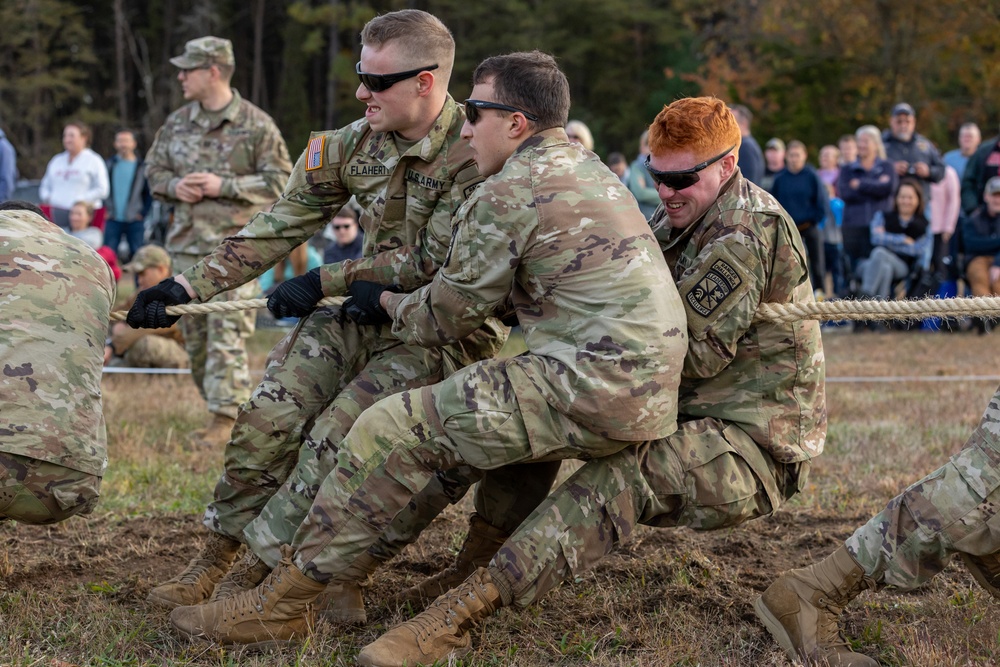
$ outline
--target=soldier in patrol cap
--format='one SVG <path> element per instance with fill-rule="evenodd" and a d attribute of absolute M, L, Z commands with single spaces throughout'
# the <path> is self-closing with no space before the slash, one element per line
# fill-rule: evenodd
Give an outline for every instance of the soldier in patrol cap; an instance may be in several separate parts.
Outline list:
<path fill-rule="evenodd" d="M 365 117 L 338 130 L 313 133 L 279 201 L 174 279 L 140 293 L 127 321 L 135 327 L 170 324 L 163 307 L 196 298 L 203 301 L 256 277 L 325 225 L 354 196 L 363 211 L 360 222 L 365 235 L 364 258 L 321 267 L 280 285 L 269 299 L 268 306 L 277 317 L 302 317 L 297 327 L 271 351 L 264 377 L 238 415 L 225 455 L 225 467 L 203 521 L 211 533 L 205 546 L 176 577 L 150 591 L 150 600 L 163 606 L 191 605 L 257 585 L 280 560 L 280 545 L 290 542 L 337 457 L 339 444 L 363 410 L 385 395 L 437 382 L 470 363 L 495 356 L 506 340 L 508 329 L 492 317 L 452 343 L 430 350 L 399 338 L 386 326 L 358 326 L 344 316 L 339 305 L 315 309 L 322 296 L 344 296 L 351 281 L 366 278 L 412 290 L 430 281 L 445 260 L 452 234 L 452 214 L 482 181 L 468 143 L 460 136 L 465 112 L 447 93 L 456 48 L 450 31 L 435 17 L 420 10 L 401 10 L 373 18 L 363 29 L 357 98 L 366 105 Z M 332 590 L 328 615 L 339 621 L 364 622 L 365 612 L 358 582 L 409 542 L 450 502 L 456 502 L 477 478 L 458 468 L 441 476 L 399 516 L 384 538 L 356 563 L 357 580 Z M 476 509 L 485 519 L 477 524 L 501 542 L 524 516 L 546 496 L 559 467 L 557 462 L 534 465 L 530 477 L 516 467 L 488 474 L 476 491 Z M 236 549 L 246 542 L 246 557 L 233 566 Z"/>
<path fill-rule="evenodd" d="M 271 117 L 244 99 L 229 85 L 236 65 L 230 40 L 210 36 L 188 41 L 183 54 L 170 60 L 176 67 L 185 99 L 191 103 L 170 114 L 156 136 L 144 163 L 151 193 L 157 198 L 173 206 L 174 213 L 165 244 L 176 272 L 188 269 L 225 238 L 236 234 L 255 213 L 273 203 L 282 191 L 291 168 L 287 147 Z M 254 332 L 255 314 L 251 311 L 189 316 L 179 323 L 191 362 L 192 376 L 209 409 L 207 425 L 192 436 L 195 445 L 216 446 L 227 442 L 239 405 L 250 397 L 250 380 L 245 340 Z M 250 282 L 213 300 L 247 299 L 256 296 L 256 286 Z"/>
<path fill-rule="evenodd" d="M 0 522 L 8 519 L 29 524 L 52 524 L 77 514 L 91 513 L 98 501 L 102 477 L 107 465 L 105 425 L 101 403 L 102 343 L 115 293 L 115 280 L 107 263 L 88 246 L 45 219 L 35 205 L 12 201 L 0 204 L 0 307 L 3 313 L 0 323 L 0 454 Z"/>
<path fill-rule="evenodd" d="M 754 323 L 757 304 L 812 302 L 805 251 L 794 222 L 771 195 L 743 177 L 736 163 L 742 133 L 728 107 L 717 98 L 681 99 L 664 108 L 649 127 L 650 154 L 644 166 L 656 184 L 661 203 L 650 222 L 686 309 L 689 345 L 679 389 L 678 428 L 674 434 L 627 447 L 617 454 L 590 461 L 551 494 L 500 548 L 486 569 L 482 567 L 412 620 L 393 629 L 361 652 L 358 663 L 382 667 L 443 661 L 471 650 L 470 627 L 504 606 L 526 607 L 561 582 L 572 578 L 633 536 L 636 523 L 659 527 L 686 526 L 700 531 L 726 528 L 768 514 L 804 487 L 811 459 L 822 452 L 826 433 L 825 366 L 818 322 L 802 321 L 790 324 Z"/>
<path fill-rule="evenodd" d="M 901 591 L 910 591 L 933 579 L 957 553 L 978 584 L 1000 601 L 1000 533 L 995 529 L 1000 501 L 1000 389 L 993 395 L 980 422 L 962 450 L 950 458 L 946 464 L 904 490 L 827 558 L 810 566 L 785 573 L 754 602 L 755 612 L 792 660 L 849 667 L 877 667 L 878 662 L 863 654 L 854 652 L 837 625 L 842 609 L 865 590 L 879 590 L 888 586 Z"/>
<path fill-rule="evenodd" d="M 653 234 L 624 184 L 591 152 L 568 140 L 564 128 L 570 104 L 569 84 L 551 56 L 535 51 L 488 58 L 477 67 L 463 135 L 469 139 L 485 181 L 456 212 L 447 258 L 430 283 L 410 294 L 396 294 L 374 282 L 354 281 L 345 311 L 374 328 L 391 322 L 393 333 L 408 344 L 432 347 L 458 341 L 499 309 L 513 309 L 524 332 L 528 352 L 512 358 L 480 361 L 433 385 L 388 396 L 364 412 L 342 442 L 335 471 L 324 480 L 308 516 L 275 569 L 261 585 L 226 600 L 174 609 L 170 621 L 185 636 L 201 636 L 225 643 L 254 643 L 300 637 L 307 632 L 310 603 L 326 584 L 356 577 L 354 563 L 419 491 L 434 483 L 440 471 L 463 465 L 486 471 L 523 461 L 604 456 L 675 431 L 677 390 L 687 344 L 683 308 Z M 417 664 L 412 652 L 395 657 Z M 253 609 L 251 621 L 240 613 Z"/>
<path fill-rule="evenodd" d="M 123 322 L 116 322 L 111 325 L 110 334 L 105 346 L 105 365 L 138 368 L 187 368 L 189 361 L 180 327 L 176 324 L 164 329 L 133 329 Z M 154 286 L 172 274 L 170 257 L 164 248 L 149 243 L 137 250 L 131 261 L 122 268 L 134 274 L 140 290 Z M 125 307 L 130 307 L 134 301 L 134 294 Z"/>

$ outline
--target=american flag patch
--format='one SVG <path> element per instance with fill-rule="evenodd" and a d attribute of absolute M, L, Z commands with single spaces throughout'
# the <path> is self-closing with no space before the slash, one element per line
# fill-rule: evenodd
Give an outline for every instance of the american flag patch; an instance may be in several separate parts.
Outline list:
<path fill-rule="evenodd" d="M 305 170 L 308 171 L 319 169 L 323 166 L 323 160 L 325 140 L 325 136 L 321 135 L 311 139 L 306 150 L 306 163 Z"/>

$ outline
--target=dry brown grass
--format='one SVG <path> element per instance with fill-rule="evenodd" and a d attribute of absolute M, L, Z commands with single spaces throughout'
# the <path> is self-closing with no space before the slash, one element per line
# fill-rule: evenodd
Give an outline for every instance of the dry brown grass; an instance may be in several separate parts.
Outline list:
<path fill-rule="evenodd" d="M 464 665 L 790 665 L 752 613 L 752 599 L 783 570 L 804 565 L 829 553 L 903 487 L 936 467 L 961 446 L 995 388 L 995 382 L 829 384 L 831 423 L 826 455 L 815 464 L 808 489 L 772 517 L 733 530 L 702 534 L 687 530 L 639 529 L 638 539 L 525 612 L 505 611 L 475 632 L 475 650 Z M 449 510 L 374 582 L 368 592 L 370 626 L 359 630 L 319 625 L 310 642 L 293 650 L 260 655 L 179 640 L 170 630 L 166 615 L 145 604 L 147 590 L 179 570 L 205 535 L 198 521 L 221 467 L 221 452 L 186 450 L 183 435 L 201 424 L 204 407 L 187 378 L 109 377 L 105 382 L 111 460 L 101 505 L 95 515 L 48 528 L 2 525 L 0 533 L 0 664 L 348 665 L 359 648 L 404 616 L 383 603 L 390 593 L 447 564 L 464 531 L 469 501 Z M 907 594 L 865 594 L 845 613 L 845 627 L 856 647 L 887 665 L 993 665 L 1000 662 L 1000 604 L 979 589 L 959 565 L 954 564 L 923 589 Z M 996 374 L 1000 368 L 1000 348 L 993 337 L 904 334 L 854 336 L 837 332 L 826 337 L 829 376 Z M 254 342 L 256 369 L 275 335 L 264 331 Z"/>

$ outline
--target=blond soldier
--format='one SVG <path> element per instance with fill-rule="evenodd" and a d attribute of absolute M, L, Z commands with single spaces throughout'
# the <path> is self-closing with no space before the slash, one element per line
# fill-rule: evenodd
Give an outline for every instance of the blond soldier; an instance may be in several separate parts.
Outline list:
<path fill-rule="evenodd" d="M 35 206 L 21 202 L 5 202 L 0 209 L 0 351 L 0 521 L 8 519 L 31 524 L 49 524 L 92 511 L 98 502 L 101 479 L 107 466 L 105 426 L 101 401 L 101 350 L 116 286 L 109 265 L 87 245 L 46 220 Z"/>
<path fill-rule="evenodd" d="M 273 203 L 283 190 L 291 168 L 287 147 L 272 119 L 229 86 L 235 65 L 231 41 L 215 37 L 205 37 L 187 42 L 184 53 L 170 60 L 179 70 L 178 77 L 189 104 L 169 115 L 146 156 L 146 173 L 153 196 L 174 206 L 174 216 L 165 241 L 176 272 L 188 269 L 225 238 L 238 232 L 254 213 Z M 228 439 L 240 404 L 250 397 L 250 381 L 245 339 L 254 332 L 254 311 L 186 317 L 180 324 L 191 361 L 192 376 L 208 406 L 210 416 L 205 428 L 194 434 L 194 442 L 201 445 L 223 445 Z M 216 300 L 247 299 L 256 296 L 256 285 L 248 283 L 221 296 Z"/>
<path fill-rule="evenodd" d="M 677 385 L 687 343 L 682 305 L 654 237 L 623 183 L 592 153 L 568 141 L 564 129 L 570 103 L 568 82 L 551 57 L 536 51 L 489 58 L 477 67 L 463 135 L 469 138 L 481 173 L 489 177 L 457 211 L 448 257 L 430 284 L 409 295 L 391 294 L 378 284 L 353 282 L 347 311 L 368 322 L 392 318 L 393 332 L 407 342 L 434 347 L 462 338 L 496 310 L 511 304 L 522 327 L 528 351 L 515 358 L 474 363 L 440 383 L 385 398 L 364 412 L 341 445 L 335 473 L 325 479 L 307 518 L 279 564 L 259 587 L 218 602 L 174 609 L 170 620 L 181 633 L 231 643 L 255 643 L 301 637 L 308 629 L 307 609 L 326 584 L 356 577 L 353 564 L 418 492 L 434 482 L 439 471 L 464 464 L 484 471 L 523 461 L 599 457 L 675 431 Z"/>
<path fill-rule="evenodd" d="M 298 326 L 270 353 L 264 378 L 238 416 L 226 453 L 225 469 L 203 520 L 211 533 L 207 544 L 178 576 L 150 591 L 150 601 L 163 606 L 189 605 L 257 585 L 281 559 L 280 545 L 290 542 L 337 457 L 339 445 L 361 412 L 386 395 L 440 381 L 469 363 L 494 356 L 506 341 L 507 329 L 492 317 L 454 343 L 430 350 L 400 339 L 386 326 L 358 326 L 343 315 L 339 306 L 314 309 L 322 296 L 342 296 L 353 279 L 377 280 L 411 290 L 427 283 L 445 260 L 452 234 L 451 215 L 482 181 L 467 143 L 460 136 L 465 114 L 447 92 L 454 56 L 454 39 L 439 19 L 419 10 L 405 10 L 376 17 L 363 28 L 357 97 L 367 106 L 365 118 L 338 130 L 313 134 L 280 200 L 189 270 L 138 296 L 128 323 L 147 327 L 170 322 L 162 309 L 196 295 L 202 301 L 256 276 L 307 239 L 355 196 L 364 212 L 360 222 L 365 234 L 365 258 L 321 267 L 280 285 L 268 302 L 275 315 L 303 317 Z M 530 477 L 515 469 L 490 473 L 477 489 L 476 506 L 499 543 L 547 493 L 559 464 L 539 464 Z M 366 574 L 411 542 L 445 505 L 458 500 L 476 478 L 457 469 L 443 475 L 397 519 L 392 531 L 356 565 Z M 359 587 L 337 590 L 334 619 L 357 622 L 366 620 Z M 246 557 L 230 569 L 237 549 L 245 541 Z"/>
<path fill-rule="evenodd" d="M 823 353 L 818 323 L 758 324 L 752 321 L 758 304 L 812 301 L 804 248 L 791 218 L 770 195 L 745 179 L 736 165 L 741 132 L 725 104 L 715 98 L 689 98 L 664 107 L 649 129 L 651 155 L 644 166 L 656 185 L 662 205 L 650 220 L 685 305 L 690 343 L 679 391 L 679 427 L 675 433 L 587 463 L 543 502 L 500 549 L 487 568 L 480 568 L 412 621 L 400 625 L 363 650 L 358 658 L 361 665 L 385 667 L 441 662 L 471 651 L 470 627 L 504 606 L 526 607 L 562 581 L 572 578 L 633 536 L 636 524 L 709 530 L 730 527 L 770 513 L 805 484 L 810 459 L 822 453 L 826 424 Z"/>

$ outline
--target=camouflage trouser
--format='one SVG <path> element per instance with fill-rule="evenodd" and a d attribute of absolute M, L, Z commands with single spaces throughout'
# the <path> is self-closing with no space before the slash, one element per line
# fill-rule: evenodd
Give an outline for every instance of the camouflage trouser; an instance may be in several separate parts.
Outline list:
<path fill-rule="evenodd" d="M 659 527 L 685 526 L 698 530 L 712 530 L 736 525 L 770 513 L 803 484 L 808 464 L 787 467 L 776 463 L 741 429 L 712 418 L 682 422 L 675 433 L 666 438 L 628 447 L 617 454 L 586 463 L 542 503 L 502 547 L 489 566 L 506 604 L 522 607 L 532 603 L 561 582 L 584 571 L 613 550 L 615 546 L 630 541 L 637 523 Z"/>
<path fill-rule="evenodd" d="M 186 368 L 188 364 L 188 356 L 186 351 L 177 341 L 167 337 L 155 335 L 146 335 L 135 341 L 125 352 L 123 358 L 125 366 L 137 368 Z"/>
<path fill-rule="evenodd" d="M 205 523 L 211 530 L 246 542 L 255 553 L 273 567 L 280 559 L 279 545 L 289 543 L 305 517 L 320 486 L 335 464 L 340 444 L 360 414 L 384 396 L 439 381 L 464 365 L 451 348 L 428 349 L 400 344 L 398 339 L 385 335 L 382 327 L 358 326 L 343 317 L 338 307 L 321 308 L 302 321 L 269 355 L 264 378 L 239 413 L 226 452 L 225 472 L 216 487 L 215 498 L 206 511 Z M 477 490 L 477 508 L 488 520 L 511 531 L 547 493 L 557 471 L 557 466 L 540 467 L 526 484 L 524 471 L 501 471 L 486 478 Z M 460 499 L 480 474 L 467 467 L 437 475 L 426 492 L 412 502 L 372 551 L 384 561 L 418 537 L 420 532 L 445 506 Z"/>
<path fill-rule="evenodd" d="M 945 465 L 909 487 L 901 494 L 889 502 L 885 509 L 856 531 L 846 542 L 847 548 L 876 583 L 906 590 L 917 587 L 941 571 L 955 553 L 986 555 L 1000 551 L 1000 408 L 1000 388 L 989 403 L 980 424 L 960 452 L 951 457 Z"/>
<path fill-rule="evenodd" d="M 519 463 L 605 456 L 633 444 L 604 437 L 580 426 L 548 405 L 540 395 L 515 394 L 511 378 L 517 376 L 516 387 L 524 387 L 527 380 L 518 358 L 484 361 L 462 369 L 440 383 L 384 398 L 360 416 L 341 445 L 334 472 L 323 481 L 307 517 L 295 536 L 296 564 L 318 581 L 334 581 L 366 550 L 373 545 L 394 519 L 423 490 L 434 487 L 439 471 L 463 467 L 488 471 Z M 519 483 L 527 488 L 533 475 Z"/>
<path fill-rule="evenodd" d="M 8 519 L 28 524 L 49 524 L 59 522 L 77 514 L 90 514 L 98 503 L 101 477 L 31 458 L 14 454 L 0 453 L 0 521 Z"/>
<path fill-rule="evenodd" d="M 187 315 L 181 318 L 178 323 L 183 335 L 194 382 L 208 405 L 209 412 L 235 418 L 239 407 L 250 395 L 250 376 L 245 339 L 254 333 L 256 310 L 246 310 L 232 313 L 215 313 L 207 315 Z M 212 298 L 208 303 L 256 298 L 258 290 L 255 280 Z M 192 266 L 202 257 L 185 255 L 172 255 L 173 269 L 178 274 Z"/>

